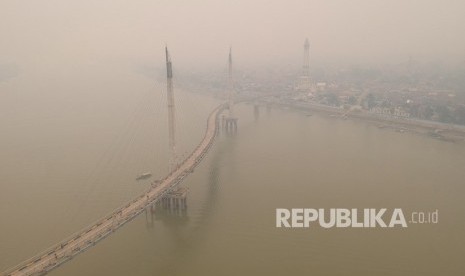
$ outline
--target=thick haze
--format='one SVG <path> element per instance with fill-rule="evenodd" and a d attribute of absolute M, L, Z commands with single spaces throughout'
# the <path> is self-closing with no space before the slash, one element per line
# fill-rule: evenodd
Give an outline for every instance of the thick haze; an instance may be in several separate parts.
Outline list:
<path fill-rule="evenodd" d="M 267 64 L 300 64 L 303 42 L 306 36 L 310 41 L 312 62 L 353 63 L 404 62 L 409 56 L 421 61 L 461 62 L 465 61 L 465 20 L 463 16 L 465 1 L 406 0 L 307 1 L 187 1 L 173 0 L 151 1 L 145 0 L 135 1 L 107 0 L 93 1 L 47 0 L 38 1 L 0 0 L 0 66 L 9 74 L 19 68 L 21 72 L 33 69 L 40 71 L 54 71 L 64 67 L 91 66 L 95 64 L 117 64 L 122 65 L 157 64 L 163 62 L 163 46 L 168 43 L 177 67 L 224 66 L 229 45 L 233 46 L 236 62 L 244 66 Z"/>

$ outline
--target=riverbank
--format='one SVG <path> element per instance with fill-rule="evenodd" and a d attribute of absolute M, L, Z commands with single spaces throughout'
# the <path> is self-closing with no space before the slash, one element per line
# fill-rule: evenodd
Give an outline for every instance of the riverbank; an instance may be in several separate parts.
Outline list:
<path fill-rule="evenodd" d="M 386 117 L 371 113 L 362 111 L 351 111 L 339 108 L 323 105 L 316 103 L 289 101 L 271 101 L 264 99 L 263 103 L 287 107 L 308 112 L 315 112 L 328 114 L 328 115 L 342 119 L 347 119 L 362 120 L 376 125 L 380 128 L 392 129 L 399 132 L 411 132 L 431 137 L 440 140 L 450 142 L 465 142 L 465 126 L 454 125 L 437 122 L 412 119 L 406 119 Z"/>

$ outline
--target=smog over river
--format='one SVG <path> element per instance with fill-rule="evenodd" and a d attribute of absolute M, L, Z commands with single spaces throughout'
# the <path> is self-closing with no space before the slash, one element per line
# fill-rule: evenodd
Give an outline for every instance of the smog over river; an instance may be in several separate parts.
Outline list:
<path fill-rule="evenodd" d="M 0 13 L 0 275 L 253 275 L 465 275 L 465 224 L 465 40 L 464 2 L 460 1 L 340 0 L 286 1 L 136 1 L 1 0 Z"/>

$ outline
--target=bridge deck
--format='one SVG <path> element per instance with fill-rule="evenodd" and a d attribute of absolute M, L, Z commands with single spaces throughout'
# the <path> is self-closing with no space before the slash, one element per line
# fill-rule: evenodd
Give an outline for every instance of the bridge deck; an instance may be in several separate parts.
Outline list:
<path fill-rule="evenodd" d="M 116 210 L 108 216 L 81 231 L 64 241 L 12 268 L 1 274 L 10 276 L 17 275 L 41 275 L 57 267 L 92 246 L 141 213 L 148 206 L 156 202 L 166 193 L 177 185 L 199 164 L 210 148 L 219 129 L 219 115 L 226 106 L 222 104 L 213 110 L 208 118 L 206 131 L 203 139 L 190 155 L 167 176 L 157 183 L 153 182 L 150 189 L 126 205 Z"/>

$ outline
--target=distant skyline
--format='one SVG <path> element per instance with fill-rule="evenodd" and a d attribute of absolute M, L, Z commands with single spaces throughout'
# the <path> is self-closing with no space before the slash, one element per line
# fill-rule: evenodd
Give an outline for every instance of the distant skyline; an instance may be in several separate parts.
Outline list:
<path fill-rule="evenodd" d="M 310 63 L 357 63 L 361 64 L 386 63 L 396 63 L 408 60 L 409 56 L 421 61 L 465 62 L 465 20 L 463 16 L 465 1 L 399 0 L 310 1 L 306 0 L 280 1 L 215 1 L 211 0 L 197 1 L 166 0 L 162 1 L 124 1 L 120 0 L 88 1 L 51 0 L 37 1 L 12 0 L 1 0 L 0 5 L 0 32 L 2 39 L 0 46 L 0 64 L 14 64 L 26 70 L 53 71 L 63 66 L 86 67 L 102 64 L 138 64 L 142 63 L 163 64 L 163 48 L 167 43 L 171 50 L 175 66 L 184 67 L 226 66 L 229 45 L 233 46 L 237 65 L 249 66 L 275 64 L 301 64 L 303 43 L 308 36 L 310 43 Z"/>

